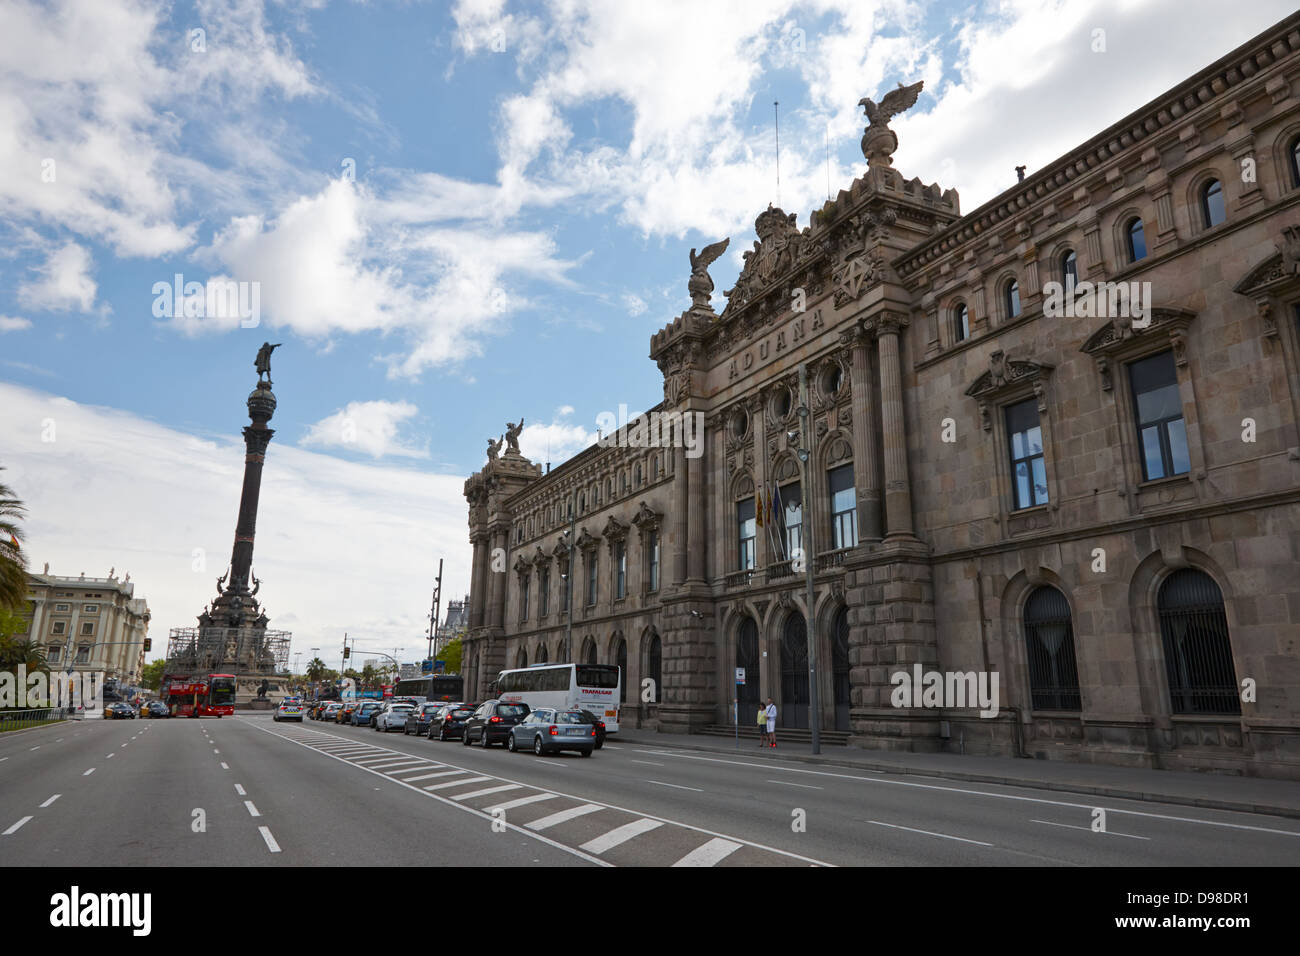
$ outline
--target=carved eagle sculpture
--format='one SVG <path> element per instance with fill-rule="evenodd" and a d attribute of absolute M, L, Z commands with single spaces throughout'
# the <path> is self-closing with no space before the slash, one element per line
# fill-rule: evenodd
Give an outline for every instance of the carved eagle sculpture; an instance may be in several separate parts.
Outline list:
<path fill-rule="evenodd" d="M 907 87 L 900 82 L 898 88 L 887 93 L 878 104 L 869 98 L 862 98 L 858 104 L 864 108 L 870 127 L 888 127 L 889 120 L 913 106 L 916 102 L 923 87 L 924 81 L 920 81 Z"/>
<path fill-rule="evenodd" d="M 729 237 L 703 248 L 698 256 L 694 247 L 690 251 L 689 257 L 692 271 L 688 284 L 688 290 L 692 299 L 692 309 L 710 311 L 709 303 L 714 284 L 707 271 L 708 267 L 729 247 Z"/>

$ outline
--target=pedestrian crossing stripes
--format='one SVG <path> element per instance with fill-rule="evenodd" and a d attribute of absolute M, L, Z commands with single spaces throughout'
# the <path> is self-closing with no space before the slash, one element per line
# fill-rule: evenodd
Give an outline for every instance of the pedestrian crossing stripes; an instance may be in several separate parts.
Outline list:
<path fill-rule="evenodd" d="M 823 862 L 678 822 L 512 779 L 384 747 L 351 741 L 336 734 L 308 728 L 262 728 L 258 729 L 388 780 L 428 797 L 496 821 L 503 820 L 508 828 L 565 850 L 599 866 L 638 865 L 697 867 L 781 865 L 828 865 Z"/>

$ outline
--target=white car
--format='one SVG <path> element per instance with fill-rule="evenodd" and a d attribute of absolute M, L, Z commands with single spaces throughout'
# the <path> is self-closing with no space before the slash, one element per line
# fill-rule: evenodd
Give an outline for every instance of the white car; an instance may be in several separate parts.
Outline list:
<path fill-rule="evenodd" d="M 303 722 L 304 716 L 304 711 L 302 705 L 297 702 L 283 701 L 276 709 L 273 716 L 273 720 L 277 722 L 284 720 Z"/>
<path fill-rule="evenodd" d="M 414 712 L 414 706 L 407 703 L 389 703 L 384 706 L 374 719 L 374 726 L 376 730 L 387 732 L 391 730 L 403 730 L 408 716 Z"/>

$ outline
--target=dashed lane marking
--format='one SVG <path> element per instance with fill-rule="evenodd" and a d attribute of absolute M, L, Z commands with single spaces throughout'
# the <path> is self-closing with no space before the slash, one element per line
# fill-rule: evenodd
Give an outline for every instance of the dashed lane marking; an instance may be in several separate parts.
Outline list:
<path fill-rule="evenodd" d="M 1082 826 L 1034 819 L 1030 822 L 1053 826 L 1101 833 L 1106 835 L 1117 836 L 1149 841 L 1150 837 L 1141 836 L 1105 830 L 1097 831 L 1093 831 L 1091 827 Z"/>
<path fill-rule="evenodd" d="M 271 833 L 270 829 L 265 826 L 260 826 L 259 830 L 270 852 L 275 853 L 281 852 L 281 849 Z"/>
<path fill-rule="evenodd" d="M 92 767 L 83 773 L 83 776 L 88 776 L 94 772 L 96 768 Z"/>
<path fill-rule="evenodd" d="M 795 783 L 788 781 L 773 780 L 769 779 L 764 782 L 795 787 L 806 789 L 819 790 L 824 790 L 824 788 L 816 786 Z"/>
<path fill-rule="evenodd" d="M 5 836 L 11 835 L 18 831 L 21 827 L 31 820 L 33 817 L 29 815 L 20 819 L 1 834 Z"/>
<path fill-rule="evenodd" d="M 246 792 L 242 785 L 236 784 L 234 786 L 236 791 L 238 795 L 243 796 L 247 796 Z"/>
<path fill-rule="evenodd" d="M 221 766 L 223 770 L 229 770 L 229 766 L 225 762 L 221 762 L 220 766 Z"/>
<path fill-rule="evenodd" d="M 697 792 L 705 792 L 703 789 L 680 785 L 654 780 L 648 780 L 647 778 L 646 782 L 666 787 Z"/>
<path fill-rule="evenodd" d="M 941 833 L 886 823 L 869 819 L 868 823 L 885 827 L 946 839 L 989 847 L 995 846 L 987 842 L 969 839 Z"/>
<path fill-rule="evenodd" d="M 60 798 L 61 794 L 55 794 L 53 795 L 40 805 L 40 808 L 46 808 L 53 804 L 56 800 Z"/>
<path fill-rule="evenodd" d="M 252 817 L 259 817 L 261 814 L 250 800 L 245 800 L 244 805 Z"/>

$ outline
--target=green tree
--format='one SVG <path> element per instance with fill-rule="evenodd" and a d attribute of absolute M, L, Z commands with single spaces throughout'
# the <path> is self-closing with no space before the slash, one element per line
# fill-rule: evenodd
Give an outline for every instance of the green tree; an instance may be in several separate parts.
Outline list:
<path fill-rule="evenodd" d="M 379 680 L 379 673 L 374 665 L 368 663 L 362 668 L 360 680 L 361 686 L 366 689 L 373 689 Z"/>
<path fill-rule="evenodd" d="M 462 661 L 462 641 L 458 638 L 448 642 L 439 655 L 439 659 L 445 660 L 445 672 L 453 674 L 459 673 Z"/>
<path fill-rule="evenodd" d="M 307 666 L 306 671 L 306 676 L 309 681 L 313 682 L 317 682 L 322 680 L 327 668 L 324 662 L 318 657 L 311 660 Z"/>
<path fill-rule="evenodd" d="M 26 633 L 27 621 L 22 613 L 0 606 L 0 641 L 16 637 Z"/>
<path fill-rule="evenodd" d="M 19 521 L 26 516 L 26 509 L 14 490 L 4 483 L 0 483 L 0 608 L 16 609 L 22 607 L 28 593 L 25 557 L 22 552 L 20 544 L 24 536 L 19 526 Z"/>
<path fill-rule="evenodd" d="M 145 664 L 141 673 L 140 684 L 145 688 L 152 691 L 160 691 L 161 683 L 165 670 L 166 660 L 161 659 Z"/>
<path fill-rule="evenodd" d="M 43 672 L 48 673 L 48 668 L 43 650 L 37 643 L 25 637 L 17 636 L 0 639 L 0 670 L 16 670 L 20 665 L 25 667 L 27 673 Z"/>

